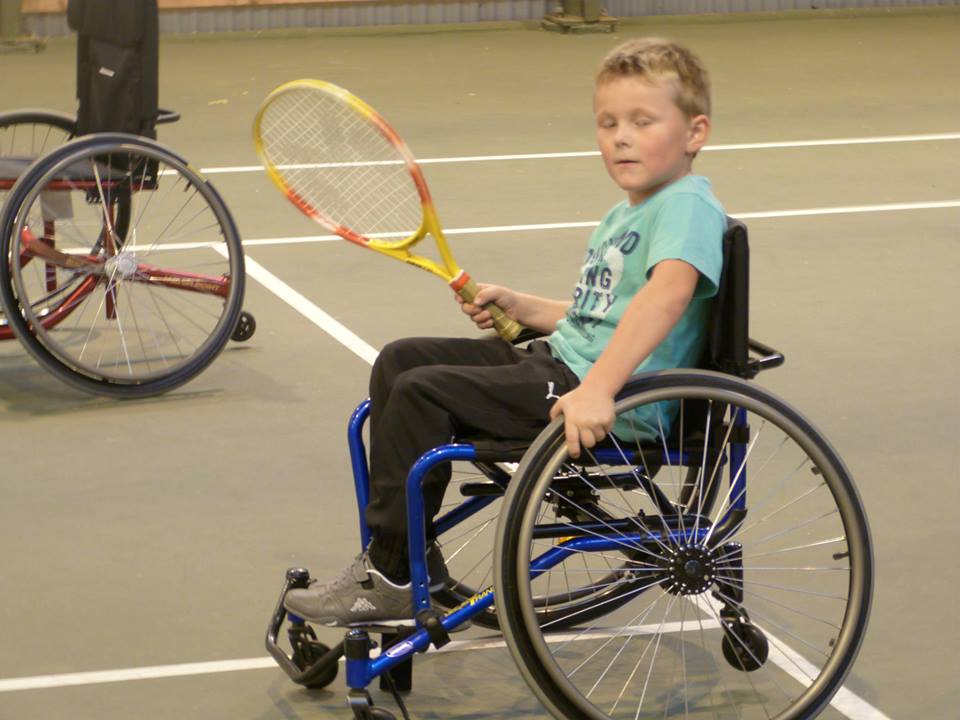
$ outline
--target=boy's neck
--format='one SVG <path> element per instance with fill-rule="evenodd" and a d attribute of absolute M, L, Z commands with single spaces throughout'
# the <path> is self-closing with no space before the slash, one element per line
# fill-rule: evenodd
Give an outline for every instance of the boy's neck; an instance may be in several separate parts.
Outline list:
<path fill-rule="evenodd" d="M 646 202 L 665 189 L 679 182 L 694 174 L 691 165 L 684 174 L 669 181 L 657 187 L 642 197 L 635 197 L 633 193 L 627 192 L 627 199 L 630 206 L 637 206 Z"/>

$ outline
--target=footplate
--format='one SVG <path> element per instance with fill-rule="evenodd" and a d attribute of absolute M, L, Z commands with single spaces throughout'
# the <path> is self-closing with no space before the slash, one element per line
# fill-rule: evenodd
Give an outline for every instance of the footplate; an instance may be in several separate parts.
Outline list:
<path fill-rule="evenodd" d="M 300 618 L 288 613 L 284 607 L 284 597 L 290 589 L 306 588 L 310 580 L 309 571 L 303 568 L 292 568 L 287 570 L 283 587 L 266 633 L 265 647 L 278 664 L 295 683 L 312 688 L 324 687 L 334 680 L 338 671 L 339 659 L 343 654 L 343 641 L 330 649 L 318 641 L 312 629 Z M 288 637 L 293 653 L 289 654 L 276 642 L 284 622 L 289 617 Z"/>

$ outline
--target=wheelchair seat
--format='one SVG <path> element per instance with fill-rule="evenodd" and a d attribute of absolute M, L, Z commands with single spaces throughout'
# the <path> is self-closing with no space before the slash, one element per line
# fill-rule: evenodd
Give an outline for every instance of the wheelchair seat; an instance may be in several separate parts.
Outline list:
<path fill-rule="evenodd" d="M 33 161 L 36 158 L 28 157 L 0 157 L 0 190 L 5 191 L 10 189 L 19 177 Z"/>

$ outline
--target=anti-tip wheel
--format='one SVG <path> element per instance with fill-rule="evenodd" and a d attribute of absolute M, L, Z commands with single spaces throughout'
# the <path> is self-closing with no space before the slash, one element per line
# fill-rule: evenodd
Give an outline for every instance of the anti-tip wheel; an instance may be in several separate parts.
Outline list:
<path fill-rule="evenodd" d="M 230 337 L 231 340 L 238 342 L 244 342 L 250 339 L 253 335 L 256 329 L 256 322 L 254 316 L 250 313 L 246 311 L 242 311 L 235 327 Z"/>
<path fill-rule="evenodd" d="M 746 672 L 752 672 L 763 666 L 769 656 L 769 643 L 764 633 L 754 626 L 749 624 L 735 624 L 727 627 L 722 642 L 722 650 L 724 657 L 733 668 Z"/>

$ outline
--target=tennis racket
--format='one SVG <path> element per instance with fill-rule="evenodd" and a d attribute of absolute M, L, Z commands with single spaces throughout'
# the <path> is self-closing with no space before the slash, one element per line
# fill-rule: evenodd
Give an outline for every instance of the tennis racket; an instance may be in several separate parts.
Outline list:
<path fill-rule="evenodd" d="M 405 262 L 439 276 L 465 300 L 472 303 L 478 291 L 476 284 L 454 259 L 442 231 L 423 173 L 407 145 L 390 125 L 374 109 L 349 92 L 333 84 L 316 80 L 296 80 L 277 87 L 264 101 L 255 117 L 254 134 L 256 149 L 272 181 L 299 210 L 330 231 L 351 242 Z M 492 303 L 483 306 L 492 314 L 495 329 L 504 340 L 513 340 L 523 328 Z M 410 250 L 428 235 L 433 238 L 440 257 L 440 263 Z"/>

